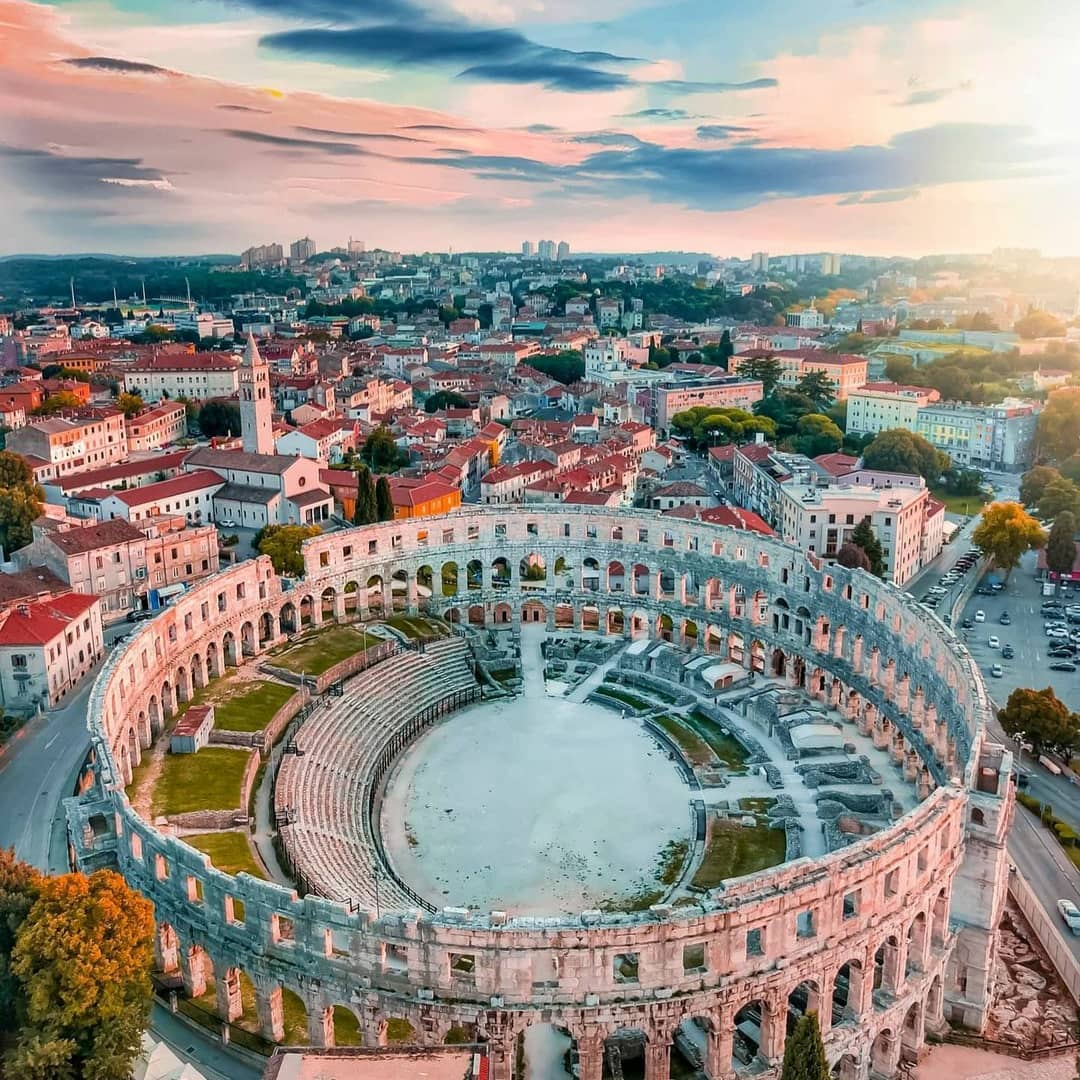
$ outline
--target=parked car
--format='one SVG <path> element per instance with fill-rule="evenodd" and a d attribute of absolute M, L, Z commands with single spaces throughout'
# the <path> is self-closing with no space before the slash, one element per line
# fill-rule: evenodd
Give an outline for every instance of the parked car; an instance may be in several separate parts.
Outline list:
<path fill-rule="evenodd" d="M 986 618 L 985 612 L 981 608 L 975 612 L 974 617 L 974 621 L 977 623 L 981 623 L 985 622 Z"/>
<path fill-rule="evenodd" d="M 1078 669 L 1075 662 L 1067 660 L 1056 660 L 1049 665 L 1049 670 L 1060 672 L 1074 672 Z"/>
<path fill-rule="evenodd" d="M 221 520 L 217 522 L 218 527 L 229 528 L 236 528 L 237 524 L 235 520 L 229 518 Z"/>
<path fill-rule="evenodd" d="M 974 623 L 972 619 L 968 617 L 966 617 L 962 620 L 961 625 L 963 629 L 970 629 L 974 627 Z"/>
<path fill-rule="evenodd" d="M 1011 625 L 1011 618 L 1008 611 L 1003 611 L 999 617 L 999 623 L 1002 625 Z"/>
<path fill-rule="evenodd" d="M 988 647 L 992 649 L 1000 649 L 1000 638 L 996 635 L 990 635 L 988 638 Z"/>
<path fill-rule="evenodd" d="M 156 614 L 155 611 L 139 609 L 128 612 L 127 621 L 132 622 L 138 622 L 153 618 Z"/>
<path fill-rule="evenodd" d="M 1059 899 L 1057 905 L 1059 912 L 1073 934 L 1080 934 L 1080 911 L 1074 903 L 1067 899 Z"/>
<path fill-rule="evenodd" d="M 990 673 L 992 677 L 997 678 L 1003 677 L 1003 669 L 1002 665 L 996 663 L 991 666 Z"/>
<path fill-rule="evenodd" d="M 1011 644 L 1006 643 L 1002 647 L 1002 655 L 1003 659 L 1013 659 L 1015 655 L 1014 650 Z"/>

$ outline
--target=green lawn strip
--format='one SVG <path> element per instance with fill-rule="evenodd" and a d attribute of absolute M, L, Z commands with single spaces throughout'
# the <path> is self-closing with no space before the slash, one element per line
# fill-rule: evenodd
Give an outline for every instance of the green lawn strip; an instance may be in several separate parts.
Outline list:
<path fill-rule="evenodd" d="M 336 1046 L 360 1046 L 362 1042 L 362 1035 L 357 1017 L 348 1009 L 341 1006 L 335 1006 L 333 1015 L 335 1042 Z"/>
<path fill-rule="evenodd" d="M 786 835 L 783 829 L 772 829 L 760 823 L 752 828 L 744 827 L 736 820 L 716 819 L 711 822 L 705 854 L 691 882 L 693 887 L 705 889 L 715 887 L 725 880 L 757 872 L 783 862 L 786 856 Z"/>
<path fill-rule="evenodd" d="M 382 641 L 350 626 L 332 626 L 325 629 L 320 629 L 296 642 L 269 654 L 270 663 L 295 673 L 316 676 L 320 675 L 341 661 Z"/>
<path fill-rule="evenodd" d="M 219 831 L 206 833 L 187 835 L 180 838 L 186 843 L 209 855 L 215 868 L 231 875 L 241 872 L 245 872 L 256 878 L 266 879 L 266 873 L 252 853 L 246 834 L 234 831 Z"/>
<path fill-rule="evenodd" d="M 932 497 L 945 504 L 947 511 L 956 514 L 972 516 L 979 513 L 990 500 L 985 494 L 967 495 L 952 494 L 939 487 L 931 486 L 930 491 Z"/>
<path fill-rule="evenodd" d="M 675 741 L 692 765 L 706 765 L 713 761 L 713 755 L 708 745 L 694 732 L 686 727 L 680 720 L 670 716 L 652 717 L 652 722 L 656 724 L 661 728 Z"/>
<path fill-rule="evenodd" d="M 389 1018 L 386 1024 L 386 1039 L 388 1044 L 402 1044 L 411 1042 L 416 1036 L 412 1025 L 407 1019 L 399 1018 Z"/>
<path fill-rule="evenodd" d="M 687 723 L 708 745 L 720 761 L 732 772 L 741 773 L 746 771 L 747 754 L 741 743 L 731 735 L 721 731 L 716 723 L 699 710 L 695 709 L 687 715 Z"/>
<path fill-rule="evenodd" d="M 213 701 L 215 712 L 215 727 L 222 730 L 248 732 L 262 730 L 278 710 L 289 701 L 292 696 L 298 692 L 296 687 L 268 681 L 260 680 L 233 684 L 229 689 L 233 692 L 222 698 Z"/>
<path fill-rule="evenodd" d="M 738 800 L 740 810 L 746 813 L 765 815 L 776 804 L 776 798 L 770 797 L 745 797 Z"/>
<path fill-rule="evenodd" d="M 605 683 L 597 687 L 592 693 L 615 700 L 627 705 L 631 708 L 640 711 L 646 711 L 657 708 L 657 704 L 621 690 L 613 688 L 610 684 Z"/>
<path fill-rule="evenodd" d="M 242 778 L 251 751 L 221 747 L 205 747 L 196 754 L 166 754 L 152 797 L 153 815 L 170 815 L 201 810 L 221 810 L 240 809 L 242 798 Z"/>

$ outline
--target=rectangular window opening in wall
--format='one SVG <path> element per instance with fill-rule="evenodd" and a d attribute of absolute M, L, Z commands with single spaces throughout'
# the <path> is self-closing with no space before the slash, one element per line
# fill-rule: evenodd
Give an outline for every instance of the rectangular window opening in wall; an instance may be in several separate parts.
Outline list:
<path fill-rule="evenodd" d="M 476 541 L 480 539 L 480 530 L 478 525 L 471 525 L 467 527 L 467 541 Z"/>
<path fill-rule="evenodd" d="M 571 535 L 571 526 L 569 522 L 564 522 L 562 528 L 562 534 L 564 538 L 569 538 Z"/>
<path fill-rule="evenodd" d="M 639 953 L 623 953 L 615 955 L 613 963 L 613 976 L 616 983 L 637 983 L 639 979 Z"/>
<path fill-rule="evenodd" d="M 352 545 L 345 545 L 342 550 L 342 554 L 344 559 L 349 559 L 352 555 Z"/>
<path fill-rule="evenodd" d="M 638 528 L 638 543 L 647 543 L 649 538 L 648 529 L 642 528 Z"/>
<path fill-rule="evenodd" d="M 372 539 L 368 541 L 368 554 L 377 554 L 377 540 Z"/>
<path fill-rule="evenodd" d="M 319 564 L 321 568 L 327 568 L 330 564 L 329 551 L 323 551 L 319 553 Z"/>
<path fill-rule="evenodd" d="M 797 937 L 802 938 L 813 938 L 816 934 L 816 925 L 815 914 L 812 909 L 806 909 L 798 914 L 796 924 Z"/>
<path fill-rule="evenodd" d="M 684 974 L 692 974 L 706 971 L 706 955 L 704 942 L 684 946 L 683 953 L 683 968 Z"/>
<path fill-rule="evenodd" d="M 278 914 L 273 914 L 271 920 L 271 932 L 274 943 L 279 944 L 293 944 L 295 940 L 295 929 L 293 921 L 288 917 Z"/>
<path fill-rule="evenodd" d="M 391 542 L 392 550 L 400 550 L 403 545 L 403 538 L 401 534 L 397 534 L 392 537 Z"/>
<path fill-rule="evenodd" d="M 219 612 L 225 612 L 227 606 L 225 593 L 222 592 L 217 595 L 217 604 Z"/>
<path fill-rule="evenodd" d="M 761 957 L 765 955 L 764 944 L 764 928 L 755 928 L 747 931 L 746 938 L 746 955 L 748 958 L 757 957 Z"/>
<path fill-rule="evenodd" d="M 195 904 L 199 904 L 203 903 L 203 889 L 201 880 L 191 874 L 186 880 L 186 892 L 189 903 Z"/>
<path fill-rule="evenodd" d="M 408 973 L 408 956 L 406 946 L 388 943 L 384 947 L 383 968 L 385 972 L 401 974 Z"/>
<path fill-rule="evenodd" d="M 134 860 L 141 862 L 143 858 L 143 849 L 141 836 L 133 832 L 130 836 L 130 845 L 131 855 Z"/>
<path fill-rule="evenodd" d="M 526 523 L 526 531 L 528 536 L 539 536 L 539 530 L 538 523 L 534 521 L 531 521 Z M 505 526 L 502 527 L 505 531 Z"/>
<path fill-rule="evenodd" d="M 454 529 L 444 529 L 442 532 L 442 543 L 445 545 L 454 543 Z"/>
<path fill-rule="evenodd" d="M 416 535 L 416 543 L 418 547 L 428 547 L 428 534 L 427 530 L 419 530 Z"/>
<path fill-rule="evenodd" d="M 475 954 L 449 953 L 449 962 L 451 977 L 455 979 L 471 981 L 474 977 L 475 971 Z"/>
<path fill-rule="evenodd" d="M 928 848 L 925 846 L 919 850 L 917 857 L 917 868 L 919 875 L 925 872 L 928 866 Z"/>
<path fill-rule="evenodd" d="M 886 874 L 884 881 L 884 895 L 887 899 L 897 896 L 899 889 L 899 871 L 894 869 Z"/>
<path fill-rule="evenodd" d="M 225 919 L 228 924 L 240 926 L 244 925 L 246 911 L 244 902 L 238 898 L 226 895 L 224 899 L 224 905 Z"/>
<path fill-rule="evenodd" d="M 845 920 L 854 918 L 858 915 L 859 909 L 859 893 L 855 891 L 844 894 L 842 905 L 842 916 Z"/>

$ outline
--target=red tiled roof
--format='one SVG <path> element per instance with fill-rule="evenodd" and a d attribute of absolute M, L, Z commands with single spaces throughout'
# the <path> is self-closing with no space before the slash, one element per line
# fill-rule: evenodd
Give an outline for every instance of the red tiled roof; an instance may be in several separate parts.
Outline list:
<path fill-rule="evenodd" d="M 768 535 L 775 535 L 774 530 L 758 515 L 752 511 L 738 507 L 723 506 L 700 511 L 700 520 L 710 523 L 723 525 Z"/>
<path fill-rule="evenodd" d="M 226 482 L 221 475 L 209 469 L 199 469 L 170 479 L 132 489 L 110 492 L 114 496 L 128 506 L 136 506 L 201 490 L 214 485 L 222 485 Z"/>
<path fill-rule="evenodd" d="M 858 463 L 858 458 L 838 452 L 833 452 L 817 456 L 813 460 L 833 476 L 840 476 L 855 469 Z"/>
<path fill-rule="evenodd" d="M 47 644 L 66 631 L 69 624 L 82 616 L 98 602 L 97 596 L 76 593 L 70 593 L 12 609 L 0 629 L 0 646 L 39 645 Z"/>

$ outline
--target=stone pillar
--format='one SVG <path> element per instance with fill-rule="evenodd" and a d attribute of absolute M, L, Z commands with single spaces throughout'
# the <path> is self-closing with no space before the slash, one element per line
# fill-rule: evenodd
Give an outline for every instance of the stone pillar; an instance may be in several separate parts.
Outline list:
<path fill-rule="evenodd" d="M 239 1019 L 243 1013 L 243 1008 L 241 986 L 239 970 L 223 965 L 215 965 L 215 986 L 216 1006 L 219 1017 L 224 1021 L 231 1023 Z"/>
<path fill-rule="evenodd" d="M 602 1080 L 604 1059 L 605 1038 L 602 1033 L 590 1031 L 577 1037 L 577 1044 L 579 1064 L 579 1080 Z"/>
<path fill-rule="evenodd" d="M 338 621 L 344 620 L 346 616 L 346 597 L 343 591 L 337 591 L 334 597 L 334 619 Z M 321 609 L 321 597 L 319 603 Z"/>
<path fill-rule="evenodd" d="M 177 970 L 179 960 L 178 956 L 179 948 L 175 932 L 167 923 L 159 926 L 154 937 L 155 966 L 164 973 L 171 973 Z"/>
<path fill-rule="evenodd" d="M 393 583 L 392 579 L 389 575 L 384 573 L 383 578 L 382 596 L 383 600 L 383 613 L 384 617 L 390 616 L 393 612 Z"/>
<path fill-rule="evenodd" d="M 734 1031 L 734 1011 L 729 1007 L 724 1006 L 713 1020 L 707 1035 L 705 1062 L 705 1070 L 709 1080 L 729 1080 L 735 1075 L 732 1063 Z"/>
<path fill-rule="evenodd" d="M 306 1002 L 307 1014 L 307 1031 L 309 1043 L 314 1047 L 331 1047 L 335 1046 L 334 1012 L 332 1007 L 325 1007 L 321 1001 L 310 1000 Z"/>
<path fill-rule="evenodd" d="M 410 575 L 407 579 L 406 596 L 406 610 L 408 614 L 416 614 L 418 610 L 418 598 L 419 600 L 418 586 L 414 575 Z"/>
<path fill-rule="evenodd" d="M 201 948 L 194 946 L 181 952 L 180 957 L 181 971 L 185 993 L 190 998 L 197 998 L 205 994 L 207 988 L 205 968 L 206 960 L 206 955 Z"/>
<path fill-rule="evenodd" d="M 655 1040 L 649 1039 L 645 1046 L 645 1061 L 644 1076 L 645 1080 L 669 1080 L 670 1074 L 670 1064 L 671 1042 L 665 1034 L 658 1034 Z"/>
<path fill-rule="evenodd" d="M 898 995 L 903 984 L 906 961 L 906 955 L 905 942 L 901 941 L 897 947 L 885 942 L 882 970 L 882 989 L 894 996 Z"/>
<path fill-rule="evenodd" d="M 284 1021 L 281 985 L 262 983 L 256 983 L 255 988 L 256 1006 L 259 1024 L 260 1033 L 268 1042 L 279 1043 L 284 1040 Z"/>
<path fill-rule="evenodd" d="M 771 1065 L 779 1061 L 783 1054 L 786 1037 L 786 1017 L 787 1013 L 786 1000 L 782 1001 L 774 996 L 762 1000 L 763 1009 L 762 1013 L 761 1040 L 758 1055 Z"/>

